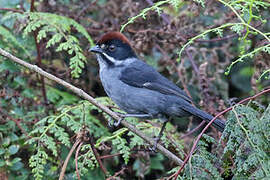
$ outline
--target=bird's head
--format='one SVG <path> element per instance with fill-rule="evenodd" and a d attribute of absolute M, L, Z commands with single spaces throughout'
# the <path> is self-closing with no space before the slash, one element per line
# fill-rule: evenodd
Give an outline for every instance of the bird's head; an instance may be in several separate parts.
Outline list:
<path fill-rule="evenodd" d="M 122 33 L 118 32 L 110 32 L 104 35 L 98 40 L 97 45 L 91 48 L 90 51 L 96 53 L 99 61 L 104 61 L 101 63 L 105 63 L 107 65 L 112 65 L 116 66 L 118 65 L 122 65 L 127 61 L 134 58 L 138 58 L 137 57 L 130 44 L 128 40 Z"/>

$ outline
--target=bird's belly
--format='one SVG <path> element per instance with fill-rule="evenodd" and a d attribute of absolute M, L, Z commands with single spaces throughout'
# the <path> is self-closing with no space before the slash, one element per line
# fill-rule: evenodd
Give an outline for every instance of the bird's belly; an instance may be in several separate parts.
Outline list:
<path fill-rule="evenodd" d="M 100 78 L 103 85 L 105 91 L 110 98 L 123 110 L 130 114 L 148 114 L 154 117 L 167 116 L 177 116 L 181 117 L 191 115 L 180 107 L 184 104 L 178 101 L 184 101 L 185 103 L 189 103 L 175 96 L 166 95 L 156 91 L 151 90 L 144 88 L 139 88 L 131 86 L 122 82 L 119 78 L 119 71 L 112 71 L 105 69 L 100 72 Z"/>
<path fill-rule="evenodd" d="M 164 105 L 165 101 L 164 97 L 160 96 L 160 94 L 147 89 L 133 87 L 128 85 L 124 83 L 118 78 L 118 74 L 114 72 L 106 71 L 102 71 L 104 72 L 100 72 L 100 78 L 106 93 L 120 108 L 128 113 L 133 114 L 150 114 L 154 116 L 158 115 L 161 111 Z"/>
<path fill-rule="evenodd" d="M 128 94 L 125 88 L 125 84 L 120 81 L 118 77 L 120 75 L 116 72 L 110 71 L 107 69 L 102 70 L 104 71 L 100 71 L 100 78 L 104 89 L 107 95 L 122 109 L 126 111 L 127 103 L 127 98 L 131 95 L 129 94 Z"/>

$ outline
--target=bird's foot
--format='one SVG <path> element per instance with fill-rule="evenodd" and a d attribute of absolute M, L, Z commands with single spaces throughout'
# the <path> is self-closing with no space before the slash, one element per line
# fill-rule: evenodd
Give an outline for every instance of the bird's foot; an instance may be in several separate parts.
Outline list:
<path fill-rule="evenodd" d="M 120 125 L 121 121 L 125 118 L 124 117 L 120 117 L 118 120 L 114 121 L 113 125 L 116 127 Z"/>
<path fill-rule="evenodd" d="M 163 134 L 163 132 L 165 129 L 166 125 L 168 121 L 166 118 L 166 120 L 163 124 L 159 133 L 157 137 L 154 138 L 154 145 L 148 149 L 153 152 L 158 152 L 156 151 L 157 147 L 157 146 Z"/>
<path fill-rule="evenodd" d="M 151 146 L 150 148 L 149 146 L 149 151 L 156 153 L 157 153 L 157 146 L 160 140 L 160 137 L 156 137 L 152 140 L 154 140 L 154 144 L 152 145 Z"/>
<path fill-rule="evenodd" d="M 154 117 L 150 114 L 125 114 L 117 112 L 114 112 L 121 118 L 117 120 L 117 121 L 112 118 L 109 120 L 109 125 L 110 127 L 114 126 L 117 127 L 121 122 L 123 120 L 127 117 L 143 118 L 152 118 Z"/>
<path fill-rule="evenodd" d="M 109 123 L 108 122 L 109 127 L 115 127 L 119 126 L 121 122 L 125 117 L 125 115 L 121 113 L 116 112 L 116 113 L 120 118 L 117 120 L 116 120 L 112 118 L 110 118 Z"/>

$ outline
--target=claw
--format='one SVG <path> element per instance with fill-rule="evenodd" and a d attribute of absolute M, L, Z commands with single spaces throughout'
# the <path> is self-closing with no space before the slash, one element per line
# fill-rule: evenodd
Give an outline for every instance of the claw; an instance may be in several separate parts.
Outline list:
<path fill-rule="evenodd" d="M 157 145 L 159 142 L 163 134 L 163 132 L 168 121 L 167 118 L 166 120 L 163 124 L 159 133 L 157 137 L 154 138 L 154 142 L 155 141 L 153 146 L 148 149 L 153 152 L 157 152 L 156 149 L 157 149 Z"/>
<path fill-rule="evenodd" d="M 116 114 L 121 117 L 119 118 L 121 119 L 115 120 L 111 117 L 110 118 L 108 122 L 108 126 L 111 127 L 115 127 L 119 126 L 121 122 L 125 117 L 123 114 L 119 113 Z"/>
<path fill-rule="evenodd" d="M 149 151 L 154 152 L 152 153 L 157 153 L 157 145 L 160 140 L 160 139 L 161 138 L 157 137 L 155 138 L 154 139 L 154 145 L 150 147 L 149 146 Z"/>
<path fill-rule="evenodd" d="M 113 124 L 115 127 L 119 126 L 119 125 L 124 118 L 122 117 L 116 121 L 113 122 Z"/>

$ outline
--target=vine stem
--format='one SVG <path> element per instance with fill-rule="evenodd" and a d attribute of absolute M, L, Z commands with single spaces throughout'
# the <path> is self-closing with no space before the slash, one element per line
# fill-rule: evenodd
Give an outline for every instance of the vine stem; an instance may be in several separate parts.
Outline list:
<path fill-rule="evenodd" d="M 264 49 L 265 48 L 270 47 L 270 42 L 268 45 L 262 46 L 258 48 L 257 48 L 254 50 L 246 54 L 245 54 L 234 61 L 227 67 L 227 72 L 226 70 L 225 75 L 228 75 L 230 71 L 230 70 L 233 66 L 235 64 L 239 62 L 242 62 L 244 58 L 254 56 L 252 55 Z M 266 73 L 264 73 L 259 77 L 261 77 Z"/>
<path fill-rule="evenodd" d="M 194 42 L 197 39 L 202 37 L 210 32 L 217 31 L 217 30 L 232 26 L 237 25 L 241 25 L 246 26 L 253 30 L 261 35 L 270 42 L 270 38 L 264 33 L 250 25 L 245 23 L 229 23 L 225 24 L 215 28 L 209 29 L 198 35 L 192 38 L 185 44 L 183 46 L 179 52 L 178 53 L 178 57 L 177 61 L 180 62 L 182 53 L 184 49 Z"/>
<path fill-rule="evenodd" d="M 175 176 L 174 180 L 176 180 L 178 176 L 181 172 L 191 157 L 200 139 L 204 133 L 213 122 L 220 116 L 227 112 L 232 110 L 236 105 L 242 104 L 253 99 L 257 98 L 257 97 L 269 92 L 270 92 L 270 86 L 264 90 L 257 94 L 253 96 L 246 98 L 242 100 L 238 103 L 233 106 L 232 106 L 217 114 L 206 126 L 199 135 L 193 145 L 192 148 L 189 153 L 186 157 L 184 161 L 179 170 L 175 173 L 174 178 Z"/>
<path fill-rule="evenodd" d="M 169 0 L 163 0 L 165 1 L 160 1 L 153 4 L 151 7 L 143 9 L 139 14 L 130 18 L 129 18 L 128 22 L 122 25 L 121 26 L 120 32 L 124 32 L 123 31 L 127 25 L 128 25 L 134 22 L 138 17 L 143 17 L 141 18 L 146 19 L 146 17 L 145 17 L 147 13 L 148 12 L 152 10 L 155 10 L 160 6 L 164 4 L 169 3 Z"/>
<path fill-rule="evenodd" d="M 218 1 L 231 9 L 239 19 L 242 22 L 238 23 L 228 23 L 212 29 L 209 29 L 198 35 L 192 38 L 185 44 L 184 45 L 178 53 L 178 57 L 177 61 L 179 62 L 181 60 L 181 56 L 184 49 L 191 44 L 197 39 L 204 36 L 206 34 L 210 32 L 216 31 L 230 26 L 237 25 L 242 25 L 246 27 L 247 29 L 246 35 L 248 34 L 249 30 L 250 29 L 251 29 L 257 33 L 258 33 L 264 37 L 264 38 L 268 40 L 269 44 L 270 43 L 270 39 L 267 35 L 267 34 L 262 32 L 259 30 L 255 28 L 249 24 L 251 20 L 247 23 L 244 20 L 238 12 L 228 3 L 222 0 L 216 0 Z"/>
<path fill-rule="evenodd" d="M 265 74 L 270 73 L 270 69 L 267 70 L 261 74 L 261 75 L 258 80 L 258 82 L 261 81 L 262 78 Z M 270 75 L 269 76 L 270 78 Z"/>
<path fill-rule="evenodd" d="M 246 23 L 242 17 L 240 15 L 230 4 L 222 0 L 216 0 L 218 1 L 226 6 L 228 6 L 235 14 L 244 25 Z"/>
<path fill-rule="evenodd" d="M 42 134 L 40 135 L 39 139 L 40 139 L 46 134 L 48 130 L 54 126 L 56 124 L 57 120 L 59 120 L 62 116 L 67 115 L 67 111 L 68 112 L 72 109 L 76 108 L 78 106 L 73 106 L 75 107 L 71 107 L 69 108 L 65 111 L 55 118 L 53 122 L 49 124 Z"/>

